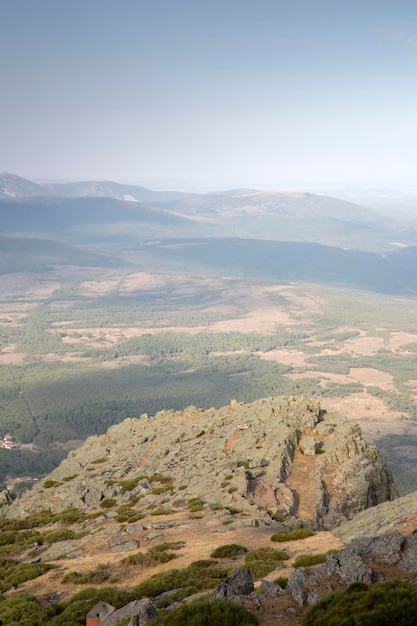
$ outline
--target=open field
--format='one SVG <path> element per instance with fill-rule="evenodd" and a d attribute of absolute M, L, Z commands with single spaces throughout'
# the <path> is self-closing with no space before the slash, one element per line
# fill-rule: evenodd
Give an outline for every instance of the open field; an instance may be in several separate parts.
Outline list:
<path fill-rule="evenodd" d="M 66 266 L 35 274 L 6 274 L 0 277 L 0 378 L 3 386 L 0 396 L 0 435 L 10 431 L 20 442 L 34 441 L 39 450 L 59 452 L 56 444 L 104 431 L 109 425 L 131 415 L 152 414 L 162 408 L 180 408 L 192 404 L 205 408 L 229 403 L 231 397 L 245 402 L 269 395 L 313 395 L 322 398 L 323 409 L 339 412 L 362 425 L 365 438 L 374 442 L 396 434 L 394 471 L 401 476 L 401 447 L 410 435 L 417 435 L 416 363 L 416 299 L 302 284 L 282 284 L 209 275 Z M 1 450 L 0 473 L 13 475 L 17 468 Z M 413 471 L 409 462 L 417 448 L 413 444 L 406 454 L 408 475 Z"/>

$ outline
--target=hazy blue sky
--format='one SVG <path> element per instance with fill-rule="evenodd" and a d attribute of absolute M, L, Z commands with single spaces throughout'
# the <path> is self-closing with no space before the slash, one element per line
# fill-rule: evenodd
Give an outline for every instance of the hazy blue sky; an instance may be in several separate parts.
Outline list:
<path fill-rule="evenodd" d="M 322 185 L 416 185 L 417 157 L 417 0 L 0 0 L 0 169 L 38 180 L 107 179 L 156 187 L 205 188 L 247 185 L 286 187 Z"/>

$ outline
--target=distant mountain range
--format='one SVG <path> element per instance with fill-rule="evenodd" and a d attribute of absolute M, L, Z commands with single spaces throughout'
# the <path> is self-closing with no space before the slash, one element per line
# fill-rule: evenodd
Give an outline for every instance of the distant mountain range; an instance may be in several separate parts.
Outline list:
<path fill-rule="evenodd" d="M 89 197 L 107 197 L 125 201 L 141 202 L 146 201 L 167 201 L 179 199 L 188 195 L 182 192 L 170 191 L 152 191 L 140 186 L 125 185 L 109 181 L 85 181 L 65 183 L 46 183 L 38 184 L 14 174 L 2 172 L 0 176 L 0 198 L 15 198 L 52 197 L 72 198 Z"/>
<path fill-rule="evenodd" d="M 11 174 L 1 174 L 0 179 L 0 221 L 1 227 L 0 272 L 4 273 L 18 267 L 29 271 L 38 264 L 38 250 L 42 267 L 63 263 L 110 265 L 138 263 L 143 267 L 182 271 L 217 272 L 229 276 L 244 276 L 265 280 L 322 283 L 382 292 L 414 295 L 417 291 L 417 224 L 397 221 L 355 204 L 328 196 L 307 193 L 244 189 L 190 195 L 173 192 L 160 192 L 108 182 L 88 182 L 40 185 Z M 27 237 L 39 240 L 38 244 L 24 245 Z M 60 241 L 73 247 L 60 248 Z M 95 254 L 86 258 L 87 248 Z"/>
<path fill-rule="evenodd" d="M 175 191 L 154 191 L 138 186 L 123 185 L 108 181 L 91 181 L 39 184 L 12 174 L 4 173 L 0 175 L 0 211 L 3 233 L 18 234 L 30 234 L 41 237 L 61 237 L 73 241 L 80 237 L 84 240 L 100 238 L 99 232 L 105 236 L 145 238 L 150 240 L 169 237 L 231 237 L 281 241 L 315 242 L 326 245 L 365 250 L 384 251 L 403 246 L 417 245 L 417 225 L 394 220 L 357 204 L 324 195 L 274 190 L 239 189 L 201 194 L 187 194 Z"/>

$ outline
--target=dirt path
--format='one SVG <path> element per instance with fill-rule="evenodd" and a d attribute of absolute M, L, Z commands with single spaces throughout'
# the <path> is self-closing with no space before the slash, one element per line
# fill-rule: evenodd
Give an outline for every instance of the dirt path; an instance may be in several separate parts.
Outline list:
<path fill-rule="evenodd" d="M 294 457 L 292 469 L 290 477 L 286 481 L 286 485 L 295 493 L 298 504 L 298 508 L 296 514 L 299 517 L 306 519 L 313 519 L 313 513 L 317 500 L 317 483 L 315 476 L 318 466 L 318 457 L 306 455 L 299 450 L 297 450 Z"/>

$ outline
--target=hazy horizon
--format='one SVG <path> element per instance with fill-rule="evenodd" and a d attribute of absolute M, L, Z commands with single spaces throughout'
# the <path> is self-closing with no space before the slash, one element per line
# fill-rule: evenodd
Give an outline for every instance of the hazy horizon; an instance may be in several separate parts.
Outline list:
<path fill-rule="evenodd" d="M 374 187 L 395 188 L 414 186 L 417 157 L 417 62 L 417 5 L 407 0 L 370 0 L 364 3 L 335 0 L 295 0 L 291 3 L 278 0 L 212 2 L 156 0 L 152 3 L 136 0 L 57 3 L 52 0 L 3 2 L 0 47 L 3 62 L 0 73 L 2 87 L 0 169 L 37 181 L 108 180 L 151 187 L 205 190 L 239 187 L 286 188 Z"/>

